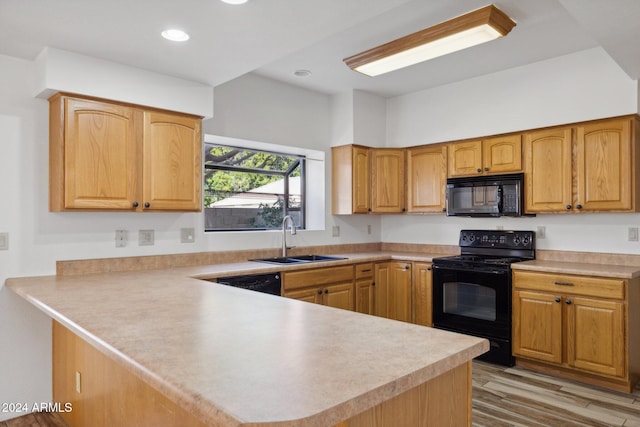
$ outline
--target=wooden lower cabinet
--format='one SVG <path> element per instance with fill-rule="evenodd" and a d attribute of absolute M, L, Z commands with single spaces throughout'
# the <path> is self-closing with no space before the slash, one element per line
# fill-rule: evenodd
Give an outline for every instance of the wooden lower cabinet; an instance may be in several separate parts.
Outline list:
<path fill-rule="evenodd" d="M 432 263 L 415 262 L 413 266 L 413 311 L 414 315 L 413 322 L 416 324 L 426 326 L 433 326 L 432 315 Z"/>
<path fill-rule="evenodd" d="M 630 392 L 637 381 L 640 373 L 640 344 L 635 343 L 640 339 L 640 316 L 628 308 L 629 301 L 636 301 L 640 293 L 638 279 L 630 280 L 611 278 L 515 271 L 513 275 L 513 352 L 517 359 L 518 364 L 568 376 L 572 378 L 619 390 Z"/>
<path fill-rule="evenodd" d="M 284 272 L 282 276 L 284 293 L 284 297 L 310 302 L 353 311 L 355 307 L 354 288 L 354 265 L 332 267 L 290 272 Z"/>
<path fill-rule="evenodd" d="M 416 427 L 431 426 L 448 427 L 471 426 L 471 362 L 467 362 L 435 378 L 334 426 L 335 427 Z"/>
<path fill-rule="evenodd" d="M 160 393 L 117 363 L 100 352 L 56 321 L 53 322 L 53 400 L 63 406 L 67 403 L 71 404 L 71 411 L 59 413 L 70 427 L 117 427 L 134 426 L 203 427 L 207 425 Z"/>
<path fill-rule="evenodd" d="M 364 263 L 362 264 L 356 264 L 355 269 L 355 310 L 358 312 L 371 315 L 375 314 L 375 307 L 374 303 L 375 299 L 375 283 L 373 279 L 374 275 L 374 270 L 373 263 Z"/>
<path fill-rule="evenodd" d="M 411 262 L 390 261 L 388 262 L 376 263 L 374 269 L 375 293 L 375 302 L 374 315 L 407 322 L 412 322 L 412 285 Z"/>

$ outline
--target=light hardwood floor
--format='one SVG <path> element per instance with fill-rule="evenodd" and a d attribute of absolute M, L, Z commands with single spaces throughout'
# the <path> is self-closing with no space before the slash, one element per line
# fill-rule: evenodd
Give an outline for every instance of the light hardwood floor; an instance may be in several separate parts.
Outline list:
<path fill-rule="evenodd" d="M 474 362 L 473 371 L 473 396 L 472 422 L 474 427 L 530 426 L 535 427 L 561 426 L 565 427 L 582 426 L 611 426 L 640 427 L 640 389 L 636 388 L 632 394 L 628 394 L 597 388 L 572 381 L 537 373 L 518 367 L 506 368 L 481 362 Z"/>
<path fill-rule="evenodd" d="M 571 381 L 536 373 L 519 367 L 507 368 L 482 362 L 474 362 L 473 371 L 473 404 L 472 419 L 473 427 L 575 427 L 579 426 L 608 427 L 613 426 L 640 427 L 640 389 L 636 389 L 631 395 L 597 388 Z M 65 427 L 64 423 L 58 415 L 37 413 L 24 416 L 0 423 L 0 427 Z"/>

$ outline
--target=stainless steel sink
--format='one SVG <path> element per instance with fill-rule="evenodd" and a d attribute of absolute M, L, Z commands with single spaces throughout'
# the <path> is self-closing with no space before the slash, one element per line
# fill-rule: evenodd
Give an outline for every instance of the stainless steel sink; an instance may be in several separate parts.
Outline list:
<path fill-rule="evenodd" d="M 257 259 L 250 259 L 249 261 L 270 263 L 275 264 L 294 264 L 303 263 L 318 262 L 336 260 L 340 260 L 347 259 L 344 257 L 321 255 L 302 255 L 300 256 L 280 257 L 276 257 Z"/>
<path fill-rule="evenodd" d="M 344 257 L 331 256 L 323 255 L 304 255 L 300 256 L 294 256 L 289 258 L 310 262 L 325 261 L 337 260 L 340 260 L 347 259 Z"/>

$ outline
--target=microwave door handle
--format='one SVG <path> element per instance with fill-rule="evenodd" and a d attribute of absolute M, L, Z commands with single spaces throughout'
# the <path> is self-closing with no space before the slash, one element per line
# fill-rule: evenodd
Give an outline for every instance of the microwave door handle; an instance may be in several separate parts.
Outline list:
<path fill-rule="evenodd" d="M 502 213 L 503 211 L 503 189 L 501 184 L 497 189 L 496 196 L 499 213 Z"/>

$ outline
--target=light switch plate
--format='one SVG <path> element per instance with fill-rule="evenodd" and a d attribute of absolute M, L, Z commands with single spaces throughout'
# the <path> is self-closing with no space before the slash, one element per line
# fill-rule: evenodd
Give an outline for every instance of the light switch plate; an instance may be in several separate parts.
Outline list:
<path fill-rule="evenodd" d="M 139 230 L 139 239 L 138 241 L 140 246 L 154 245 L 154 230 Z"/>
<path fill-rule="evenodd" d="M 628 241 L 632 241 L 637 242 L 639 239 L 639 228 L 637 227 L 629 227 L 628 230 Z"/>
<path fill-rule="evenodd" d="M 0 234 L 0 250 L 8 250 L 9 246 L 9 233 L 7 232 L 3 232 L 1 233 Z"/>
<path fill-rule="evenodd" d="M 332 236 L 335 237 L 339 237 L 340 235 L 340 227 L 338 226 L 333 226 L 332 229 Z"/>
<path fill-rule="evenodd" d="M 181 243 L 193 243 L 195 240 L 195 235 L 194 228 L 181 228 Z"/>

